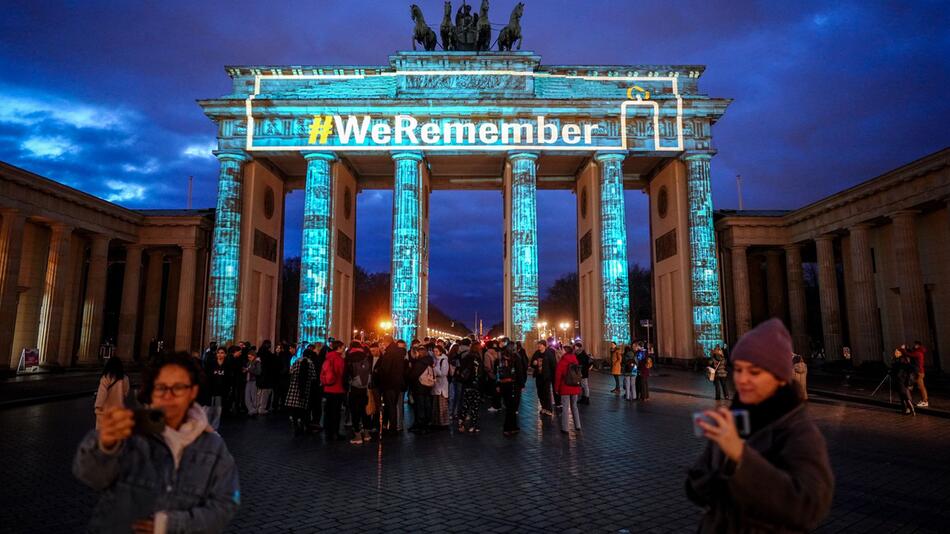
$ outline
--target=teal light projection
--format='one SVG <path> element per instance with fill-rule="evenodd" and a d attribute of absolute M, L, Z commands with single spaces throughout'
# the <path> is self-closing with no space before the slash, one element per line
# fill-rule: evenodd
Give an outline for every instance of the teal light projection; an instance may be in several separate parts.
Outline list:
<path fill-rule="evenodd" d="M 394 338 L 409 342 L 415 337 L 418 326 L 420 311 L 421 282 L 420 278 L 422 257 L 421 242 L 422 211 L 421 202 L 422 186 L 419 165 L 423 154 L 416 152 L 395 152 L 391 155 L 395 163 L 395 173 L 393 199 L 393 223 L 391 289 L 391 308 Z"/>
<path fill-rule="evenodd" d="M 217 152 L 220 165 L 209 286 L 208 333 L 211 340 L 217 341 L 219 345 L 229 344 L 235 341 L 237 323 L 240 268 L 241 218 L 242 204 L 242 166 L 250 158 L 243 152 Z"/>
<path fill-rule="evenodd" d="M 538 264 L 536 193 L 536 167 L 537 153 L 521 152 L 508 155 L 512 166 L 511 187 L 511 268 L 512 340 L 524 340 L 525 334 L 533 329 L 538 315 Z"/>
<path fill-rule="evenodd" d="M 604 311 L 604 324 L 603 333 L 605 340 L 625 344 L 630 342 L 629 313 L 630 309 L 627 255 L 627 243 L 621 162 L 626 156 L 622 153 L 599 153 L 594 157 L 600 165 L 602 276 Z"/>
<path fill-rule="evenodd" d="M 307 171 L 304 206 L 298 322 L 298 339 L 302 342 L 325 341 L 329 331 L 329 321 L 331 306 L 330 274 L 331 270 L 331 235 L 332 181 L 331 165 L 335 157 L 332 153 L 316 152 L 303 153 L 307 163 Z"/>
<path fill-rule="evenodd" d="M 721 344 L 722 340 L 719 274 L 716 250 L 710 178 L 710 163 L 711 155 L 707 153 L 697 153 L 684 156 L 687 167 L 687 185 L 689 210 L 689 231 L 692 297 L 692 314 L 694 337 L 694 356 L 705 356 L 717 345 Z"/>

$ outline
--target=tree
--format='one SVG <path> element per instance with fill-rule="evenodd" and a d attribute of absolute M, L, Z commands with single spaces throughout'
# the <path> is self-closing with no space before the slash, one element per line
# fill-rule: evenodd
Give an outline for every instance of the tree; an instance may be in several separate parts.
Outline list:
<path fill-rule="evenodd" d="M 652 286 L 652 274 L 650 269 L 634 264 L 628 272 L 631 307 L 630 311 L 631 331 L 635 339 L 647 339 L 647 329 L 638 325 L 641 319 L 653 319 Z"/>
<path fill-rule="evenodd" d="M 568 319 L 572 321 L 579 320 L 579 284 L 577 272 L 571 272 L 563 275 L 555 281 L 545 294 L 539 305 L 539 317 L 543 317 L 550 321 L 558 322 Z"/>

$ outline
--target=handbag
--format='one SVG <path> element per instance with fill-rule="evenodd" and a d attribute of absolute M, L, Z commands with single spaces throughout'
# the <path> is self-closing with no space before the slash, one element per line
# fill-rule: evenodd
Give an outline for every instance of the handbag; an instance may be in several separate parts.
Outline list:
<path fill-rule="evenodd" d="M 375 390 L 369 389 L 367 390 L 368 396 L 368 401 L 365 409 L 366 415 L 372 415 L 376 413 L 377 409 L 376 399 L 376 395 Z"/>
<path fill-rule="evenodd" d="M 716 369 L 710 366 L 705 367 L 706 377 L 711 382 L 715 380 L 716 373 Z"/>

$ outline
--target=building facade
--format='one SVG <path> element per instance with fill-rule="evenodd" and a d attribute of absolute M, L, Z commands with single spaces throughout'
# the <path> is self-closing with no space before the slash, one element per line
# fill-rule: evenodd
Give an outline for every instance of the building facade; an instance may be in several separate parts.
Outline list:
<path fill-rule="evenodd" d="M 821 348 L 829 360 L 841 359 L 846 346 L 855 364 L 889 361 L 895 348 L 920 341 L 929 348 L 927 365 L 939 370 L 950 369 L 950 159 L 949 147 L 794 211 L 783 212 L 717 211 L 716 229 L 723 268 L 725 338 L 732 343 L 753 325 L 771 317 L 781 317 L 791 329 L 797 353 L 809 354 Z"/>
<path fill-rule="evenodd" d="M 209 210 L 129 210 L 0 161 L 0 365 L 0 369 L 17 369 L 22 349 L 39 349 L 39 365 L 49 368 L 100 364 L 100 347 L 108 340 L 122 359 L 132 360 L 148 353 L 150 343 L 163 339 L 167 349 L 194 351 L 201 345 L 213 211 Z"/>

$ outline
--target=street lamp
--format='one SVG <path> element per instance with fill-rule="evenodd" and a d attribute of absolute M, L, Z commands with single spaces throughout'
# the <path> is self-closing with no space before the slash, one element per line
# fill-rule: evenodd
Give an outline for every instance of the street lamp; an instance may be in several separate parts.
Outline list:
<path fill-rule="evenodd" d="M 566 322 L 561 322 L 559 325 L 562 331 L 562 338 L 566 340 L 566 331 L 570 325 L 570 323 Z"/>
<path fill-rule="evenodd" d="M 384 334 L 389 332 L 389 331 L 392 327 L 392 322 L 390 321 L 381 321 L 380 324 L 380 328 L 383 330 Z"/>

